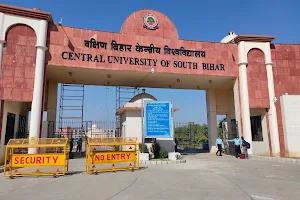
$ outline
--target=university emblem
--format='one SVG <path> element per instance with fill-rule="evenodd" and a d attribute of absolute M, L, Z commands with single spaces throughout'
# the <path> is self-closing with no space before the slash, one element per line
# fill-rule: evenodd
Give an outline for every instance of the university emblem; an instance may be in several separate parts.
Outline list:
<path fill-rule="evenodd" d="M 154 16 L 156 15 L 150 14 L 146 14 L 144 17 L 144 27 L 151 30 L 154 30 L 158 28 L 158 21 L 156 17 Z"/>

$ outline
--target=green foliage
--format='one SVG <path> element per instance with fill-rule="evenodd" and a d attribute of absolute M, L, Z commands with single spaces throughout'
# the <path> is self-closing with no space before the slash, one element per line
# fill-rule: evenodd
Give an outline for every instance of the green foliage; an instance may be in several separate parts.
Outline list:
<path fill-rule="evenodd" d="M 159 144 L 159 143 L 156 142 L 152 144 L 152 148 L 154 156 L 154 158 L 159 158 L 160 156 L 160 152 L 161 148 Z"/>
<path fill-rule="evenodd" d="M 159 154 L 159 158 L 163 159 L 164 158 L 168 158 L 168 152 L 163 149 L 160 149 Z"/>
<path fill-rule="evenodd" d="M 174 136 L 178 141 L 180 145 L 184 146 L 184 144 L 190 145 L 190 141 L 193 141 L 195 146 L 195 147 L 200 146 L 205 142 L 208 142 L 208 125 L 206 124 L 195 124 L 191 122 L 188 123 L 188 124 L 174 128 Z M 226 118 L 225 118 L 221 120 L 220 119 L 218 126 L 218 137 L 219 135 L 221 139 L 223 139 L 222 126 L 222 122 L 226 120 Z"/>
<path fill-rule="evenodd" d="M 223 119 L 219 121 L 218 125 L 219 126 L 217 127 L 222 129 L 222 123 L 226 121 L 226 118 L 223 118 Z"/>
<path fill-rule="evenodd" d="M 218 136 L 223 140 L 222 126 L 222 123 L 226 121 L 226 118 L 223 118 L 223 119 L 219 121 L 218 128 Z"/>
<path fill-rule="evenodd" d="M 223 135 L 222 128 L 218 128 L 218 135 L 223 141 Z"/>
<path fill-rule="evenodd" d="M 149 17 L 147 21 L 149 22 L 153 22 L 154 23 L 155 22 L 154 18 L 150 17 Z"/>
<path fill-rule="evenodd" d="M 152 144 L 152 148 L 155 160 L 156 159 L 160 159 L 167 158 L 168 156 L 168 152 L 161 148 L 160 144 L 156 142 Z"/>
<path fill-rule="evenodd" d="M 202 125 L 198 124 L 194 124 L 190 122 L 186 125 L 177 127 L 174 129 L 174 135 L 179 141 L 179 143 L 183 143 L 188 140 L 193 140 L 195 143 L 195 145 L 199 145 L 203 143 L 208 141 L 208 126 L 205 124 Z M 193 133 L 193 138 L 190 138 L 191 133 Z"/>
<path fill-rule="evenodd" d="M 140 151 L 140 152 L 145 153 L 149 153 L 149 151 L 147 145 L 145 144 L 140 143 L 139 145 Z"/>

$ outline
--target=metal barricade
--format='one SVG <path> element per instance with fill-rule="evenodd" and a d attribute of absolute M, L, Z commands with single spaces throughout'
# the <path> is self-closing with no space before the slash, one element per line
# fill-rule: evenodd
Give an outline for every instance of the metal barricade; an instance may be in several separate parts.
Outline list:
<path fill-rule="evenodd" d="M 114 138 L 88 138 L 87 146 L 86 163 L 86 172 L 90 174 L 96 174 L 100 172 L 127 170 L 131 170 L 133 171 L 140 168 L 140 160 L 139 147 L 139 143 L 137 138 L 132 138 L 126 137 L 122 138 L 118 138 L 112 137 Z"/>
<path fill-rule="evenodd" d="M 56 177 L 64 175 L 68 172 L 68 159 L 69 147 L 67 138 L 32 138 L 30 139 L 10 139 L 6 147 L 5 162 L 5 166 L 9 165 L 8 166 L 8 170 L 4 167 L 4 176 L 9 176 L 10 178 L 24 176 L 51 176 Z"/>

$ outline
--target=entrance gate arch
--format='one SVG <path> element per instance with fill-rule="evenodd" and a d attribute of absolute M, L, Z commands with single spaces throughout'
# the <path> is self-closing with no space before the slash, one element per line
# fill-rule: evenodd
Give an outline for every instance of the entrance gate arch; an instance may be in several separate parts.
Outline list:
<path fill-rule="evenodd" d="M 209 122 L 208 129 L 212 141 L 216 138 L 215 121 L 215 115 L 219 113 L 227 113 L 238 121 L 243 120 L 242 127 L 239 123 L 239 133 L 243 134 L 253 148 L 258 145 L 252 145 L 251 123 L 248 119 L 252 115 L 271 113 L 266 117 L 270 123 L 270 146 L 274 155 L 285 152 L 284 144 L 280 146 L 278 137 L 282 139 L 282 127 L 280 127 L 281 134 L 278 134 L 278 128 L 275 105 L 276 100 L 282 94 L 277 82 L 273 80 L 273 60 L 283 60 L 271 55 L 278 51 L 294 51 L 297 46 L 282 48 L 278 45 L 272 45 L 272 51 L 270 43 L 276 37 L 240 35 L 231 38 L 230 43 L 209 42 L 185 40 L 179 38 L 178 32 L 173 22 L 165 14 L 152 10 L 140 10 L 129 15 L 122 25 L 121 31 L 117 33 L 94 30 L 90 30 L 54 24 L 51 14 L 46 12 L 2 5 L 0 9 L 4 24 L 8 24 L 12 21 L 23 31 L 16 33 L 8 32 L 9 27 L 1 26 L 1 37 L 0 52 L 5 51 L 0 57 L 0 62 L 10 67 L 24 67 L 13 70 L 26 71 L 26 77 L 16 77 L 21 84 L 4 84 L 1 106 L 2 110 L 6 110 L 10 107 L 18 108 L 19 111 L 31 109 L 31 113 L 29 136 L 35 138 L 41 135 L 42 112 L 47 110 L 48 120 L 55 121 L 56 107 L 47 106 L 50 104 L 49 98 L 53 98 L 46 89 L 48 84 L 55 83 L 112 86 L 188 89 L 210 91 L 208 115 Z M 31 25 L 33 19 L 38 29 L 35 43 L 29 35 L 22 37 L 24 41 L 5 39 L 14 37 L 25 31 L 19 24 Z M 256 48 L 262 49 L 265 54 L 265 59 L 255 59 L 254 67 L 246 69 L 248 62 L 247 51 Z M 12 48 L 24 49 L 25 37 L 29 44 L 25 59 L 16 59 L 16 51 L 7 51 Z M 255 66 L 258 60 L 267 69 L 263 72 Z M 264 138 L 264 146 L 268 143 L 268 134 L 259 138 Z M 8 80 L 17 80 L 14 76 L 8 75 Z M 23 106 L 16 106 L 14 101 L 18 101 Z M 260 80 L 254 80 L 258 71 Z M 253 84 L 253 88 L 248 86 L 248 81 Z M 187 97 L 190 102 L 198 102 Z M 33 101 L 32 106 L 25 103 Z M 264 154 L 271 153 L 267 149 Z M 291 58 L 293 64 L 296 58 Z M 280 114 L 277 120 L 281 120 Z M 3 73 L 5 78 L 7 73 Z"/>
<path fill-rule="evenodd" d="M 111 86 L 123 86 L 139 88 L 145 87 L 156 88 L 190 89 L 195 90 L 211 90 L 215 99 L 211 99 L 216 109 L 223 109 L 222 112 L 235 113 L 234 98 L 234 93 L 233 89 L 235 80 L 238 75 L 237 60 L 237 52 L 231 50 L 237 47 L 233 44 L 227 44 L 192 41 L 188 41 L 179 39 L 177 29 L 168 17 L 156 11 L 150 10 L 141 10 L 129 16 L 123 25 L 120 33 L 113 33 L 98 31 L 88 31 L 72 27 L 60 26 L 55 26 L 56 32 L 50 32 L 49 38 L 50 40 L 50 52 L 52 56 L 47 65 L 47 79 L 61 83 L 71 84 L 73 81 L 77 84 Z M 200 140 L 196 137 L 197 125 L 189 123 L 188 127 L 184 133 L 174 133 L 179 141 L 189 152 L 196 151 L 200 148 Z M 144 16 L 150 13 L 154 16 L 153 20 L 157 20 L 157 27 L 151 30 L 147 29 L 144 21 L 134 22 L 132 21 L 135 15 Z M 227 99 L 230 103 L 218 106 L 220 99 Z M 68 45 L 51 38 L 61 38 L 69 41 Z M 216 135 L 217 129 L 210 124 L 208 130 Z M 209 120 L 215 118 L 218 110 L 214 113 L 210 112 Z M 168 25 L 168 30 L 160 27 L 160 23 Z M 55 48 L 64 49 L 61 51 L 52 51 L 51 48 Z M 130 31 L 127 27 L 133 27 L 138 32 Z M 176 130 L 183 131 L 178 126 Z"/>

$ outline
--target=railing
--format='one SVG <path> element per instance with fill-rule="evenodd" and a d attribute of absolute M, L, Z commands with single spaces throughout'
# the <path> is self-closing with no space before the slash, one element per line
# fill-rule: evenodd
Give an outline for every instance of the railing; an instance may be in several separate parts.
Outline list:
<path fill-rule="evenodd" d="M 97 137 L 95 138 L 104 137 L 115 137 L 116 135 L 116 122 L 114 121 L 104 120 L 102 121 L 67 121 L 59 122 L 49 121 L 48 124 L 48 135 L 51 137 L 61 137 L 76 138 L 85 136 L 88 137 L 92 138 Z"/>

